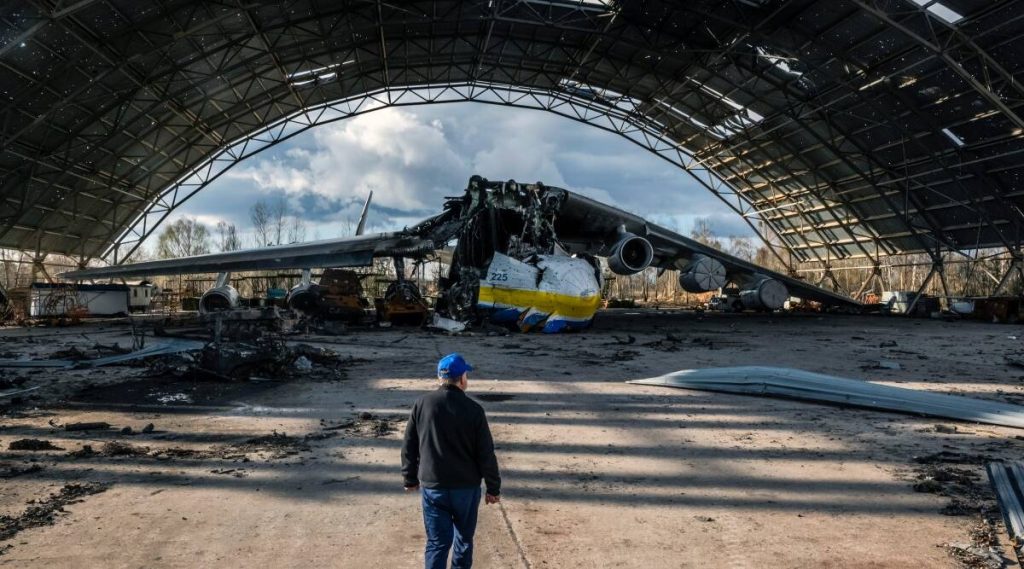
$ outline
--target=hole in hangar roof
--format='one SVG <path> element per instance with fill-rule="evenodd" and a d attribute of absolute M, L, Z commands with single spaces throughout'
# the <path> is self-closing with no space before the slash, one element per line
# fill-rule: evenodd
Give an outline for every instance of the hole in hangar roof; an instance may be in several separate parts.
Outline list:
<path fill-rule="evenodd" d="M 951 25 L 958 23 L 965 17 L 941 2 L 937 0 L 910 0 L 910 1 L 926 10 L 943 21 Z"/>

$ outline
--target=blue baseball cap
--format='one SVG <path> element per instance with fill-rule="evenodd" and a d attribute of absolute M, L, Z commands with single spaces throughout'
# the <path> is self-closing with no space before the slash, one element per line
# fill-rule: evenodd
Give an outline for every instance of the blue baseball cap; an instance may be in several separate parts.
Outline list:
<path fill-rule="evenodd" d="M 464 373 L 475 369 L 467 362 L 466 362 L 462 355 L 457 353 L 453 353 L 445 356 L 439 360 L 437 368 L 438 378 L 447 380 L 458 379 Z"/>

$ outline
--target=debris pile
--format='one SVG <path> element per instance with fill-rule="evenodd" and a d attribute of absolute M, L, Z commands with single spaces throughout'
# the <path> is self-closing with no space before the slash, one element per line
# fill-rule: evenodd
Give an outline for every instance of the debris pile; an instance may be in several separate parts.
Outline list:
<path fill-rule="evenodd" d="M 963 516 L 990 511 L 993 506 L 991 493 L 988 488 L 978 483 L 981 476 L 976 472 L 967 468 L 953 466 L 949 463 L 933 461 L 930 457 L 918 458 L 919 467 L 913 489 L 918 492 L 929 493 L 947 497 L 951 499 L 940 511 L 943 515 L 954 516 Z"/>
<path fill-rule="evenodd" d="M 994 522 L 988 518 L 982 518 L 970 529 L 970 543 L 946 543 L 945 547 L 950 555 L 957 560 L 961 566 L 971 569 L 1000 569 L 1007 566 L 1005 560 L 998 550 L 1000 545 Z"/>
<path fill-rule="evenodd" d="M 63 448 L 55 446 L 54 444 L 47 440 L 37 439 L 20 439 L 11 442 L 8 447 L 8 450 L 17 451 L 36 451 L 59 450 L 63 450 Z"/>
<path fill-rule="evenodd" d="M 25 466 L 8 463 L 0 463 L 0 479 L 8 479 L 27 474 L 31 474 L 39 472 L 43 469 L 43 466 L 35 463 L 29 464 Z"/>
<path fill-rule="evenodd" d="M 100 454 L 111 457 L 130 456 L 140 456 L 147 455 L 150 449 L 147 447 L 133 445 L 119 441 L 111 441 L 104 444 L 100 450 Z M 83 452 L 88 447 L 88 446 L 82 448 Z"/>
<path fill-rule="evenodd" d="M 321 419 L 322 432 L 332 432 L 343 431 L 347 434 L 361 437 L 372 438 L 386 437 L 398 430 L 397 425 L 406 419 L 402 417 L 379 417 L 364 411 L 357 414 L 356 418 L 332 425 Z M 311 438 L 327 438 L 321 435 L 312 435 Z"/>
<path fill-rule="evenodd" d="M 280 459 L 310 450 L 304 439 L 273 431 L 270 435 L 256 437 L 239 444 L 230 446 L 232 450 L 246 454 L 255 453 L 270 453 L 269 459 Z"/>
<path fill-rule="evenodd" d="M 19 516 L 0 515 L 0 540 L 9 540 L 23 530 L 53 524 L 60 514 L 64 513 L 64 506 L 80 502 L 83 497 L 103 492 L 108 489 L 108 485 L 96 483 L 70 483 L 61 488 L 59 492 L 39 501 L 30 501 L 27 509 Z M 0 555 L 6 550 L 0 549 Z"/>
<path fill-rule="evenodd" d="M 197 379 L 242 380 L 301 376 L 317 372 L 317 377 L 333 379 L 345 379 L 343 367 L 346 362 L 334 351 L 304 344 L 290 346 L 278 336 L 263 336 L 251 342 L 215 342 L 208 344 L 197 354 L 181 353 L 154 361 L 154 374 Z"/>
<path fill-rule="evenodd" d="M 74 423 L 69 423 L 64 425 L 65 431 L 79 431 L 102 430 L 107 430 L 112 426 L 108 423 L 104 422 L 78 422 Z M 52 421 L 50 426 L 56 426 Z"/>

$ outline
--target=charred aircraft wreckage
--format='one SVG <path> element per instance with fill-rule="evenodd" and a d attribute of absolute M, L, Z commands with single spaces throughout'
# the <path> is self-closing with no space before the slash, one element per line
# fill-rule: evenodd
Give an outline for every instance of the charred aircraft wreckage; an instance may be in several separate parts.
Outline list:
<path fill-rule="evenodd" d="M 489 321 L 528 331 L 556 332 L 578 330 L 590 326 L 601 302 L 601 267 L 596 257 L 605 257 L 612 273 L 630 276 L 651 267 L 679 270 L 679 285 L 688 292 L 716 291 L 730 284 L 738 290 L 737 309 L 778 310 L 790 296 L 833 306 L 856 307 L 858 302 L 722 252 L 647 221 L 638 216 L 558 187 L 509 181 L 495 182 L 473 175 L 463 195 L 447 199 L 442 213 L 397 232 L 360 235 L 365 219 L 366 207 L 356 236 L 296 244 L 73 271 L 61 276 L 73 280 L 219 272 L 216 286 L 205 293 L 200 302 L 201 312 L 225 310 L 238 305 L 238 292 L 229 285 L 230 272 L 278 269 L 303 269 L 304 279 L 288 293 L 288 306 L 303 313 L 323 311 L 326 286 L 309 281 L 311 267 L 337 268 L 368 266 L 377 258 L 394 258 L 398 281 L 389 288 L 389 295 L 401 295 L 400 302 L 425 305 L 415 284 L 404 279 L 406 260 L 417 262 L 450 253 L 448 274 L 440 280 L 440 293 L 434 311 L 440 316 L 467 323 Z"/>

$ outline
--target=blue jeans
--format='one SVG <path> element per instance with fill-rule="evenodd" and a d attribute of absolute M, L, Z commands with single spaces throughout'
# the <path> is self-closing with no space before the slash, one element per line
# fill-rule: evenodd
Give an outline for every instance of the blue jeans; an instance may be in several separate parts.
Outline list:
<path fill-rule="evenodd" d="M 446 569 L 449 550 L 452 546 L 454 537 L 454 552 L 452 558 L 451 569 L 468 569 L 472 567 L 473 539 L 476 527 L 481 496 L 481 488 L 440 489 L 422 488 L 422 504 L 424 521 L 427 537 L 425 552 L 425 569 Z"/>

